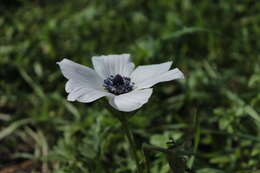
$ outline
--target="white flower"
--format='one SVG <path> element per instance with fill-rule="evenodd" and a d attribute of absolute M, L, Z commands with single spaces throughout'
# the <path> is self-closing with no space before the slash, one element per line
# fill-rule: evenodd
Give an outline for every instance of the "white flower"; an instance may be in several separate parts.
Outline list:
<path fill-rule="evenodd" d="M 76 63 L 67 59 L 64 59 L 57 63 L 60 67 L 62 73 L 68 80 L 65 86 L 65 89 L 68 94 L 68 101 L 77 101 L 85 103 L 91 102 L 105 96 L 107 97 L 111 106 L 120 111 L 128 112 L 133 111 L 139 108 L 144 104 L 147 103 L 153 91 L 152 86 L 160 82 L 170 81 L 176 79 L 184 77 L 183 73 L 177 68 L 170 70 L 172 62 L 167 62 L 160 64 L 139 66 L 134 70 L 135 66 L 132 62 L 129 54 L 122 54 L 118 55 L 94 56 L 92 59 L 94 70 L 85 66 Z"/>

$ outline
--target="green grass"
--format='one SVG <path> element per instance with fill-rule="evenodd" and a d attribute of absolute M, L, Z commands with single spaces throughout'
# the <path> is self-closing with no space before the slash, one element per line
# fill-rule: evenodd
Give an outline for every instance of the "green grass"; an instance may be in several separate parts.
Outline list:
<path fill-rule="evenodd" d="M 0 2 L 0 147 L 0 170 L 19 165 L 29 160 L 33 161 L 30 172 L 74 173 L 123 173 L 134 172 L 134 162 L 131 158 L 128 144 L 122 133 L 119 122 L 110 115 L 100 101 L 88 104 L 67 101 L 64 88 L 66 80 L 55 63 L 65 57 L 79 63 L 91 66 L 91 57 L 95 55 L 126 53 L 131 53 L 132 58 L 137 65 L 160 63 L 173 59 L 175 67 L 179 68 L 185 73 L 186 79 L 158 85 L 154 89 L 154 93 L 150 100 L 131 120 L 131 127 L 134 131 L 134 135 L 140 148 L 142 143 L 148 143 L 165 148 L 170 137 L 178 139 L 187 134 L 195 134 L 195 139 L 189 139 L 187 152 L 195 151 L 193 167 L 197 173 L 258 173 L 260 168 L 260 91 L 260 3 L 255 0 L 242 1 L 228 0 L 202 1 L 180 0 L 138 0 L 105 0 L 43 1 L 15 0 L 11 2 L 5 0 Z M 169 169 L 165 154 L 150 152 L 149 157 L 152 173 L 168 173 Z M 195 131 L 192 125 L 195 114 L 199 117 L 200 127 Z"/>

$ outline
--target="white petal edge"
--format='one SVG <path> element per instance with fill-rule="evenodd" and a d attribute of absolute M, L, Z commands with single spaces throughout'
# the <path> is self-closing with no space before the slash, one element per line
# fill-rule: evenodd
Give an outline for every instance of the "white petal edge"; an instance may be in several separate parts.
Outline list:
<path fill-rule="evenodd" d="M 119 74 L 128 78 L 134 69 L 134 65 L 131 60 L 130 55 L 131 54 L 119 54 L 117 55 L 110 55 L 94 56 L 92 57 L 92 61 L 94 68 L 99 75 L 104 79 L 105 79 L 111 75 L 114 75 Z"/>
<path fill-rule="evenodd" d="M 172 80 L 184 78 L 184 74 L 177 68 L 171 70 L 156 76 L 149 79 L 143 81 L 136 84 L 137 88 L 138 89 L 149 88 L 158 83 L 163 82 L 170 81 Z"/>
<path fill-rule="evenodd" d="M 67 81 L 65 85 L 65 91 L 68 93 L 72 92 L 73 90 L 78 89 L 83 87 L 87 87 L 86 86 L 84 82 L 71 79 Z"/>
<path fill-rule="evenodd" d="M 70 92 L 67 98 L 68 101 L 76 101 L 76 100 L 83 103 L 88 103 L 96 100 L 102 97 L 111 95 L 110 93 L 106 92 L 104 92 L 97 90 L 89 88 L 79 88 L 77 89 L 76 89 Z"/>
<path fill-rule="evenodd" d="M 100 89 L 102 88 L 103 80 L 93 69 L 87 67 L 67 59 L 63 59 L 62 61 L 56 63 L 59 65 L 59 66 L 63 75 L 69 80 L 66 84 L 65 88 L 66 92 L 69 92 L 80 87 L 84 87 Z"/>
<path fill-rule="evenodd" d="M 138 109 L 148 102 L 149 99 L 152 94 L 153 89 L 151 88 L 147 88 L 149 89 L 135 90 L 128 93 L 119 95 L 117 96 L 110 96 L 108 97 L 109 101 L 109 104 L 116 109 L 120 111 L 126 112 L 130 112 Z"/>
<path fill-rule="evenodd" d="M 168 62 L 167 62 L 159 64 L 147 65 L 139 66 L 135 69 L 131 75 L 131 81 L 135 83 L 137 86 L 140 82 L 141 83 L 146 80 L 148 80 L 157 76 L 158 76 L 163 73 L 168 71 L 170 68 L 172 64 L 172 62 L 170 61 Z"/>

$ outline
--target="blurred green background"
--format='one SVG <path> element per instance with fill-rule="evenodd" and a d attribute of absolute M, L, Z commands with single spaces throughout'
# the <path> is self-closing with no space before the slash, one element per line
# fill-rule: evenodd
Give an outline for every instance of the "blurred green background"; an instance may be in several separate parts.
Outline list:
<path fill-rule="evenodd" d="M 200 119 L 200 128 L 196 131 L 198 147 L 190 138 L 190 151 L 196 151 L 193 168 L 196 173 L 259 173 L 260 165 L 260 4 L 257 0 L 238 1 L 232 0 L 203 0 L 197 1 L 185 0 L 81 0 L 0 0 L 0 168 L 0 172 L 4 173 L 8 171 L 53 173 L 127 173 L 134 172 L 134 162 L 131 158 L 128 144 L 122 133 L 119 122 L 110 115 L 99 101 L 89 104 L 66 101 L 66 94 L 64 88 L 66 80 L 55 63 L 65 57 L 79 63 L 91 66 L 91 57 L 95 55 L 127 53 L 131 53 L 133 61 L 138 65 L 161 63 L 170 60 L 174 61 L 174 66 L 182 70 L 186 77 L 185 79 L 157 85 L 149 102 L 131 120 L 130 125 L 139 146 L 143 143 L 148 143 L 163 147 L 171 137 L 177 140 L 187 133 L 193 134 L 192 122 L 196 114 Z M 158 153 L 150 153 L 151 173 L 166 173 L 170 171 L 165 155 Z"/>

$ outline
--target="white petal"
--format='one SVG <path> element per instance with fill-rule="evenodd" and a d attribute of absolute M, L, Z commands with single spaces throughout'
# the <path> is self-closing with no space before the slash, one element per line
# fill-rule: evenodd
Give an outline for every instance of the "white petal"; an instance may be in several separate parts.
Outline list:
<path fill-rule="evenodd" d="M 86 86 L 89 88 L 97 88 L 101 89 L 102 88 L 103 80 L 93 69 L 87 67 L 74 62 L 67 59 L 63 59 L 62 61 L 56 63 L 59 65 L 63 75 L 69 80 L 66 85 L 66 91 L 69 92 L 72 90 L 81 86 L 83 87 Z"/>
<path fill-rule="evenodd" d="M 84 82 L 80 81 L 76 81 L 76 80 L 71 79 L 67 81 L 65 85 L 65 90 L 68 94 L 69 93 L 76 89 L 81 88 L 85 86 L 86 86 Z"/>
<path fill-rule="evenodd" d="M 68 80 L 65 86 L 65 89 L 69 94 L 67 99 L 70 101 L 74 101 L 77 100 L 77 101 L 86 103 L 91 102 L 101 97 L 111 95 L 103 89 L 102 85 L 103 83 L 103 79 L 92 69 L 76 63 L 67 59 L 63 59 L 62 61 L 57 63 L 60 67 L 62 73 Z"/>
<path fill-rule="evenodd" d="M 124 94 L 116 96 L 110 96 L 109 98 L 109 102 L 111 106 L 120 111 L 127 112 L 133 111 L 141 107 L 142 107 L 143 104 L 147 103 L 151 95 L 153 90 L 150 87 L 149 89 L 137 90 Z"/>
<path fill-rule="evenodd" d="M 92 61 L 94 68 L 99 75 L 104 79 L 105 79 L 111 75 L 114 75 L 119 74 L 123 76 L 129 77 L 132 72 L 134 68 L 134 64 L 132 62 L 129 54 L 120 54 L 118 55 L 110 55 L 96 56 L 92 57 Z"/>
<path fill-rule="evenodd" d="M 89 88 L 77 88 L 79 89 L 75 89 L 70 92 L 67 99 L 70 101 L 74 101 L 76 100 L 80 102 L 87 103 L 91 102 L 100 98 L 106 96 L 110 95 L 110 93 L 105 92 Z"/>
<path fill-rule="evenodd" d="M 70 80 L 66 83 L 65 88 L 66 92 L 70 93 L 69 94 L 67 98 L 70 101 L 74 101 L 76 100 L 80 102 L 86 103 L 91 102 L 95 100 L 104 96 L 107 96 L 111 94 L 107 92 L 103 89 L 96 88 L 90 88 L 86 85 L 85 84 L 80 82 L 76 82 L 72 80 Z"/>
<path fill-rule="evenodd" d="M 160 82 L 164 82 L 173 80 L 181 78 L 184 78 L 184 76 L 182 72 L 177 68 L 174 69 L 161 74 L 154 77 L 149 78 L 141 82 L 137 83 L 136 82 L 137 89 L 147 88 L 151 87 L 156 84 Z"/>
<path fill-rule="evenodd" d="M 172 62 L 168 62 L 164 63 L 151 65 L 138 66 L 133 72 L 131 75 L 131 81 L 135 83 L 137 85 L 141 83 L 146 80 L 153 78 L 163 73 L 168 71 L 170 68 L 172 64 Z"/>

